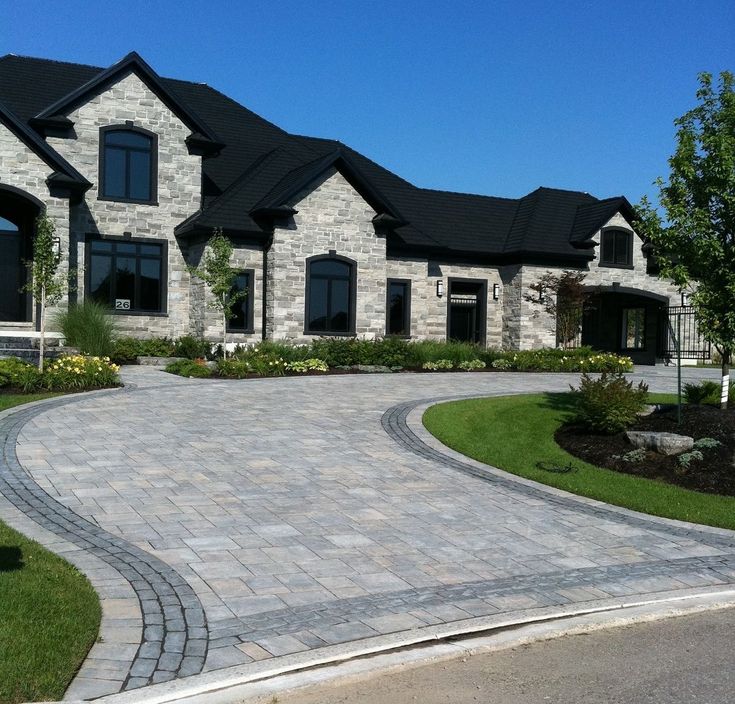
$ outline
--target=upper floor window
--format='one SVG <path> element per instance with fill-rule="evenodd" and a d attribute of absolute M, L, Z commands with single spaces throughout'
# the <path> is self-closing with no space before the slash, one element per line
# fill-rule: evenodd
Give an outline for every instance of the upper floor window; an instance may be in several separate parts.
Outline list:
<path fill-rule="evenodd" d="M 157 140 L 154 134 L 139 128 L 123 127 L 108 127 L 101 130 L 100 173 L 100 197 L 104 199 L 146 203 L 152 203 L 156 201 Z"/>
<path fill-rule="evenodd" d="M 604 265 L 615 266 L 630 267 L 633 263 L 632 257 L 633 253 L 633 233 L 621 230 L 606 230 L 602 234 L 600 261 Z"/>
<path fill-rule="evenodd" d="M 355 310 L 356 264 L 351 260 L 333 255 L 316 257 L 307 259 L 305 334 L 355 334 Z"/>

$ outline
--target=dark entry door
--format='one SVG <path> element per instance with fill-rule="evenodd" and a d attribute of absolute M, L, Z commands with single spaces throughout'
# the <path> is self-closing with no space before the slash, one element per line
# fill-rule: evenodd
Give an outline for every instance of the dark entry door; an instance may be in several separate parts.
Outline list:
<path fill-rule="evenodd" d="M 26 257 L 24 249 L 24 239 L 18 229 L 8 229 L 13 225 L 6 220 L 0 219 L 0 231 L 0 321 L 19 322 L 27 320 L 27 295 L 20 292 L 26 279 L 23 261 Z"/>
<path fill-rule="evenodd" d="M 603 293 L 592 298 L 585 307 L 582 331 L 582 344 L 590 346 L 597 350 L 612 352 L 629 356 L 635 364 L 651 365 L 655 364 L 658 348 L 660 312 L 663 306 L 661 302 L 645 296 L 626 293 Z"/>
<path fill-rule="evenodd" d="M 485 296 L 486 286 L 485 282 L 478 281 L 449 279 L 448 319 L 448 338 L 452 340 L 480 344 L 484 344 L 485 334 Z"/>

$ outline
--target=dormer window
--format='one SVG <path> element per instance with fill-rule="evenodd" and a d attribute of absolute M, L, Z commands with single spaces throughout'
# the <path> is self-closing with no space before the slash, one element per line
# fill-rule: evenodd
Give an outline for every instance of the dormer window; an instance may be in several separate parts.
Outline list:
<path fill-rule="evenodd" d="M 121 127 L 114 126 L 103 128 L 100 133 L 100 199 L 153 204 L 156 200 L 157 170 L 157 139 L 155 134 L 139 128 L 125 126 Z"/>
<path fill-rule="evenodd" d="M 602 233 L 600 259 L 600 263 L 607 266 L 620 267 L 633 267 L 633 233 L 622 230 L 607 230 Z"/>

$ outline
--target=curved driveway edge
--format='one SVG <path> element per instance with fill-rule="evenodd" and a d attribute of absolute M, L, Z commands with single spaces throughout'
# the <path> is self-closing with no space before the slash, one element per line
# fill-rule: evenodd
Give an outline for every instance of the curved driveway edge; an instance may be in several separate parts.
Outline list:
<path fill-rule="evenodd" d="M 88 577 L 101 598 L 103 617 L 99 642 L 95 645 L 67 693 L 67 697 L 90 698 L 198 673 L 203 669 L 208 643 L 205 615 L 198 597 L 184 579 L 167 564 L 77 514 L 44 491 L 21 466 L 16 453 L 19 432 L 26 423 L 39 414 L 84 400 L 86 396 L 73 396 L 15 409 L 0 419 L 0 442 L 3 454 L 0 466 L 0 493 L 23 517 L 9 516 L 11 522 L 28 535 L 30 520 L 55 537 L 61 544 L 40 533 L 29 537 L 40 538 L 45 546 L 70 561 Z M 130 590 L 121 585 L 117 574 L 130 586 Z M 113 569 L 113 573 L 100 567 L 100 562 Z M 113 391 L 94 394 L 119 394 L 125 392 Z M 81 550 L 68 550 L 69 544 Z"/>
<path fill-rule="evenodd" d="M 195 665 L 210 682 L 234 666 L 249 672 L 267 672 L 329 652 L 354 653 L 369 643 L 416 642 L 436 634 L 536 616 L 719 589 L 735 582 L 735 541 L 731 533 L 636 519 L 592 501 L 564 498 L 519 478 L 485 468 L 492 481 L 469 462 L 414 441 L 407 420 L 418 399 L 564 390 L 578 375 L 469 374 L 336 376 L 236 381 L 192 381 L 145 369 L 124 370 L 124 379 L 139 383 L 130 393 L 88 395 L 18 412 L 12 438 L 6 437 L 6 462 L 0 477 L 13 479 L 29 496 L 16 492 L 11 500 L 42 523 L 76 536 L 91 553 L 107 559 L 135 586 L 149 620 L 145 633 L 161 649 L 149 657 L 145 642 L 135 655 L 145 681 L 132 671 L 127 687 L 188 675 L 183 663 Z M 657 372 L 658 391 L 669 382 Z M 143 693 L 117 695 L 132 702 Z"/>

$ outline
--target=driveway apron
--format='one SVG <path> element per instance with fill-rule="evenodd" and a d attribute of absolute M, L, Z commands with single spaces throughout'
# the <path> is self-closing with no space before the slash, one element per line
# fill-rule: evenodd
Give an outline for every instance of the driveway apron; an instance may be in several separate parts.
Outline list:
<path fill-rule="evenodd" d="M 502 373 L 361 375 L 233 381 L 184 380 L 150 369 L 124 369 L 128 391 L 90 395 L 6 418 L 3 495 L 48 530 L 94 553 L 132 585 L 140 602 L 143 619 L 142 639 L 118 688 L 132 688 L 167 679 L 381 635 L 506 612 L 735 583 L 735 534 L 676 526 L 561 495 L 499 473 L 487 473 L 427 440 L 409 421 L 410 410 L 435 398 L 565 390 L 578 376 Z M 656 390 L 672 391 L 674 372 L 657 368 L 637 372 Z M 104 680 L 104 668 L 84 676 L 75 693 L 94 692 L 95 679 Z M 693 379 L 711 372 L 689 370 Z"/>

